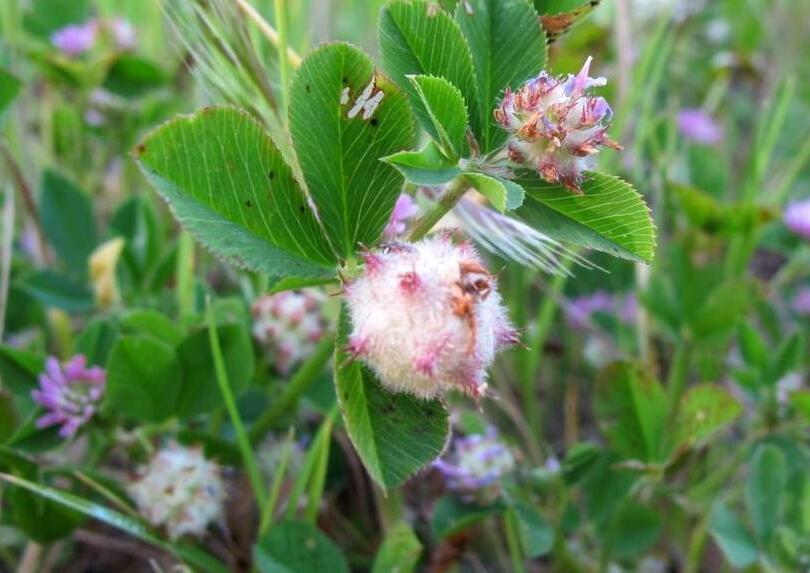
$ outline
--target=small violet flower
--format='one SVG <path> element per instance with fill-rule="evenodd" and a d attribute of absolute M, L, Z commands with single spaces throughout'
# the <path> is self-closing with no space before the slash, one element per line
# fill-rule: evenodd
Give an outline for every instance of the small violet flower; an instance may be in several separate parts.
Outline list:
<path fill-rule="evenodd" d="M 83 24 L 73 24 L 65 26 L 55 31 L 50 38 L 52 44 L 64 54 L 70 57 L 76 57 L 92 49 L 96 42 L 98 30 L 98 24 L 94 19 Z"/>
<path fill-rule="evenodd" d="M 139 473 L 139 478 L 127 487 L 140 512 L 152 525 L 165 527 L 170 538 L 174 540 L 186 534 L 201 536 L 209 524 L 222 518 L 226 492 L 219 466 L 205 458 L 200 448 L 186 448 L 173 442 L 159 451 Z"/>
<path fill-rule="evenodd" d="M 464 501 L 475 502 L 486 505 L 495 502 L 501 493 L 501 479 L 515 469 L 515 459 L 509 447 L 499 440 L 495 428 L 489 428 L 485 434 L 475 434 L 456 439 L 445 458 L 435 461 L 433 465 L 445 478 L 448 489 L 459 494 Z"/>
<path fill-rule="evenodd" d="M 419 208 L 409 194 L 402 193 L 397 200 L 388 223 L 384 231 L 385 237 L 389 240 L 393 239 L 403 234 L 406 228 L 406 222 L 414 217 L 419 213 Z"/>
<path fill-rule="evenodd" d="M 633 293 L 622 295 L 612 295 L 600 289 L 592 293 L 575 298 L 565 309 L 566 320 L 572 328 L 581 330 L 585 328 L 592 316 L 597 313 L 614 314 L 619 321 L 625 324 L 633 324 L 637 313 L 637 299 Z"/>
<path fill-rule="evenodd" d="M 130 22 L 123 18 L 115 18 L 109 22 L 108 27 L 117 47 L 122 50 L 131 50 L 135 48 L 137 44 L 137 37 L 135 29 Z"/>
<path fill-rule="evenodd" d="M 515 163 L 532 167 L 549 183 L 561 184 L 577 193 L 581 193 L 582 172 L 590 167 L 590 158 L 606 146 L 615 149 L 621 149 L 620 145 L 607 136 L 606 132 L 612 116 L 612 110 L 604 98 L 591 96 L 586 93 L 589 88 L 606 84 L 606 78 L 589 78 L 589 69 L 592 58 L 588 57 L 577 76 L 552 77 L 544 71 L 514 92 L 507 88 L 500 104 L 494 111 L 495 120 L 511 135 L 507 147 L 510 159 Z"/>
<path fill-rule="evenodd" d="M 787 228 L 794 233 L 806 239 L 810 239 L 810 198 L 809 198 L 790 204 L 784 211 L 783 220 Z"/>
<path fill-rule="evenodd" d="M 723 137 L 723 131 L 721 126 L 710 115 L 699 109 L 690 108 L 682 110 L 678 115 L 677 120 L 678 129 L 684 137 L 699 143 L 709 145 L 719 143 Z"/>
<path fill-rule="evenodd" d="M 316 345 L 323 337 L 327 329 L 327 323 L 321 309 L 325 298 L 318 290 L 305 289 L 298 291 L 287 291 L 272 295 L 265 295 L 256 300 L 252 306 L 253 326 L 252 330 L 255 339 L 265 350 L 268 356 L 280 373 L 286 374 L 297 364 L 312 354 Z"/>
<path fill-rule="evenodd" d="M 104 393 L 106 381 L 106 372 L 99 367 L 86 368 L 86 358 L 82 355 L 76 355 L 63 365 L 54 357 L 49 357 L 46 362 L 45 371 L 39 376 L 39 388 L 32 391 L 32 399 L 47 410 L 46 414 L 38 419 L 36 423 L 38 429 L 61 424 L 59 435 L 64 438 L 72 437 L 82 425 L 89 421 L 95 412 L 97 405 Z"/>
<path fill-rule="evenodd" d="M 478 399 L 486 390 L 486 370 L 499 350 L 517 342 L 517 332 L 509 323 L 494 279 L 470 244 L 453 244 L 449 237 L 427 238 L 414 244 L 395 243 L 382 250 L 366 253 L 364 274 L 345 284 L 346 302 L 353 327 L 347 350 L 353 358 L 360 359 L 373 369 L 384 386 L 391 390 L 426 398 L 442 395 L 451 388 L 459 389 Z"/>

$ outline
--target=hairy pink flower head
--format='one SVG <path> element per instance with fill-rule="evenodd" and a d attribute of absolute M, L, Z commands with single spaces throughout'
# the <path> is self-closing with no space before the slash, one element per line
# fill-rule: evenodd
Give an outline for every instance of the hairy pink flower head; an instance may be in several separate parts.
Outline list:
<path fill-rule="evenodd" d="M 457 492 L 465 501 L 489 504 L 497 500 L 501 491 L 501 479 L 515 469 L 515 459 L 509 447 L 500 441 L 494 428 L 489 428 L 485 434 L 475 434 L 456 439 L 447 455 L 433 464 L 445 477 L 448 489 Z"/>
<path fill-rule="evenodd" d="M 98 23 L 94 20 L 81 24 L 73 24 L 65 26 L 55 31 L 50 38 L 52 44 L 64 54 L 71 57 L 78 56 L 92 49 L 96 43 L 98 28 Z"/>
<path fill-rule="evenodd" d="M 346 300 L 353 327 L 348 350 L 355 357 L 361 359 L 376 372 L 383 385 L 392 390 L 426 398 L 438 396 L 453 388 L 459 389 L 478 399 L 486 390 L 486 370 L 493 361 L 497 351 L 517 341 L 517 332 L 510 325 L 493 277 L 484 266 L 483 262 L 469 244 L 456 245 L 447 237 L 426 239 L 414 244 L 394 243 L 381 250 L 365 254 L 365 274 L 346 285 Z"/>
<path fill-rule="evenodd" d="M 201 536 L 210 522 L 221 520 L 226 493 L 219 466 L 205 459 L 200 448 L 186 448 L 174 442 L 156 453 L 147 465 L 139 470 L 139 478 L 127 487 L 140 512 L 152 525 L 165 527 L 170 538 L 176 539 L 186 534 Z"/>
<path fill-rule="evenodd" d="M 534 168 L 545 181 L 561 185 L 581 194 L 582 172 L 590 167 L 589 159 L 605 146 L 617 149 L 622 147 L 605 134 L 613 113 L 605 98 L 587 95 L 588 88 L 607 84 L 605 78 L 590 78 L 588 74 L 591 60 L 590 56 L 576 76 L 552 77 L 544 71 L 514 92 L 507 88 L 500 104 L 494 111 L 495 120 L 511 135 L 508 145 L 509 158 L 516 163 Z"/>
<path fill-rule="evenodd" d="M 46 362 L 45 370 L 39 377 L 39 388 L 32 391 L 32 399 L 47 410 L 46 414 L 38 419 L 36 423 L 38 428 L 60 425 L 59 435 L 64 438 L 72 437 L 79 428 L 91 419 L 105 390 L 106 374 L 101 367 L 86 368 L 86 358 L 82 355 L 76 355 L 63 365 L 54 357 L 49 357 Z"/>
<path fill-rule="evenodd" d="M 703 144 L 710 145 L 718 143 L 723 139 L 723 131 L 721 126 L 707 113 L 699 109 L 690 108 L 682 110 L 678 115 L 677 120 L 678 129 L 684 137 Z"/>
<path fill-rule="evenodd" d="M 388 223 L 384 231 L 385 237 L 390 240 L 394 239 L 404 233 L 407 222 L 419 213 L 419 209 L 410 194 L 402 193 L 397 200 Z"/>
<path fill-rule="evenodd" d="M 810 239 L 810 198 L 790 204 L 786 209 L 783 216 L 784 223 L 789 230 L 806 239 Z"/>
<path fill-rule="evenodd" d="M 323 337 L 327 328 L 326 320 L 322 312 L 323 294 L 313 289 L 304 289 L 299 291 L 287 291 L 272 295 L 265 295 L 256 300 L 251 308 L 253 319 L 253 335 L 266 352 L 281 374 L 287 374 L 293 367 L 311 354 L 317 344 Z"/>

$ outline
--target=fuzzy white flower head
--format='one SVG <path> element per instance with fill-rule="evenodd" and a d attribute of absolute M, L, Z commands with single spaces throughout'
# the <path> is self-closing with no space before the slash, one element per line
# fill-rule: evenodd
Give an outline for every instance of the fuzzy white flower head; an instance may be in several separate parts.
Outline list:
<path fill-rule="evenodd" d="M 136 503 L 139 511 L 152 525 L 165 527 L 170 539 L 176 539 L 186 534 L 203 535 L 209 523 L 222 519 L 226 493 L 219 466 L 205 459 L 200 448 L 186 448 L 175 443 L 171 443 L 156 454 L 146 467 L 140 469 L 140 478 L 129 485 L 128 490 Z"/>
<path fill-rule="evenodd" d="M 461 390 L 478 399 L 486 390 L 486 370 L 492 363 L 498 350 L 517 341 L 517 333 L 510 325 L 493 277 L 484 266 L 483 262 L 469 244 L 456 245 L 447 237 L 426 239 L 414 244 L 394 243 L 381 250 L 365 254 L 365 273 L 346 285 L 346 300 L 353 328 L 347 349 L 351 355 L 364 361 L 377 375 L 383 385 L 391 390 L 426 398 L 438 396 L 453 388 Z"/>
<path fill-rule="evenodd" d="M 592 87 L 606 85 L 606 78 L 589 78 L 590 56 L 578 74 L 565 77 L 552 77 L 544 71 L 514 92 L 507 88 L 500 104 L 494 111 L 495 120 L 511 135 L 508 145 L 509 155 L 513 162 L 534 168 L 547 182 L 564 185 L 575 192 L 581 193 L 582 172 L 591 166 L 590 158 L 604 146 L 621 149 L 619 145 L 605 134 L 613 112 L 605 99 L 588 95 L 587 90 Z"/>
<path fill-rule="evenodd" d="M 326 322 L 322 312 L 323 294 L 313 289 L 305 289 L 298 291 L 287 291 L 272 295 L 265 295 L 255 301 L 252 307 L 254 337 L 265 350 L 279 371 L 283 374 L 288 373 L 292 367 L 308 357 L 326 332 Z"/>

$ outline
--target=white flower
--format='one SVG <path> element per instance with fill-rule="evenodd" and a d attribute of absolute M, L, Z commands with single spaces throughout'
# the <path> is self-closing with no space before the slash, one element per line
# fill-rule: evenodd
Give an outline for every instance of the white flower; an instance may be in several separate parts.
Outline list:
<path fill-rule="evenodd" d="M 322 305 L 325 297 L 318 291 L 311 289 L 304 289 L 300 291 L 287 291 L 272 295 L 265 295 L 255 301 L 252 307 L 254 337 L 265 350 L 281 374 L 287 374 L 295 365 L 308 357 L 326 332 L 326 322 L 322 312 Z"/>
<path fill-rule="evenodd" d="M 129 485 L 128 490 L 135 501 L 140 513 L 154 526 L 163 526 L 172 540 L 187 534 L 202 536 L 210 522 L 221 520 L 226 493 L 219 466 L 205 459 L 200 448 L 186 448 L 175 443 L 171 443 L 156 454 L 145 468 L 140 469 L 140 478 Z"/>
<path fill-rule="evenodd" d="M 426 398 L 438 396 L 453 388 L 461 390 L 478 399 L 486 390 L 486 370 L 492 363 L 498 350 L 515 342 L 518 335 L 508 322 L 494 279 L 469 243 L 456 245 L 447 237 L 425 239 L 415 244 L 397 243 L 365 255 L 364 274 L 346 285 L 346 299 L 353 328 L 348 347 L 351 356 L 362 360 L 375 371 L 382 384 L 391 390 Z"/>

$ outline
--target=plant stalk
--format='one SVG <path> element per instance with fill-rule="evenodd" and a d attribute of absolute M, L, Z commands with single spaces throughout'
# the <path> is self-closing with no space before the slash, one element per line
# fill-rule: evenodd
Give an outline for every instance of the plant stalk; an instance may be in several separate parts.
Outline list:
<path fill-rule="evenodd" d="M 434 207 L 417 220 L 409 236 L 409 241 L 414 242 L 418 241 L 428 234 L 437 223 L 452 209 L 465 193 L 469 187 L 465 177 L 462 175 L 457 177 L 450 182 Z"/>

